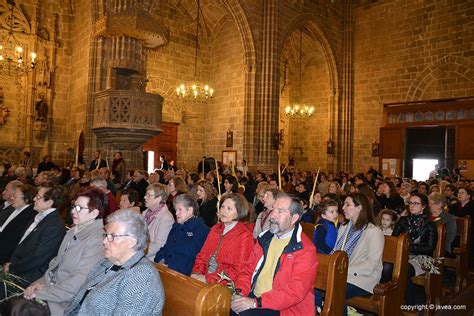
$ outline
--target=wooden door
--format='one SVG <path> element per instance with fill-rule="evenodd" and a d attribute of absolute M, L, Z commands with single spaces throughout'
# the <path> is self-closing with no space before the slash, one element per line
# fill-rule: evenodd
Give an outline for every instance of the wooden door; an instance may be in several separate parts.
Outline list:
<path fill-rule="evenodd" d="M 468 124 L 464 125 L 456 125 L 456 135 L 455 158 L 455 165 L 459 167 L 462 175 L 468 178 L 474 178 L 474 124 Z"/>
<path fill-rule="evenodd" d="M 161 164 L 159 159 L 160 155 L 164 155 L 168 162 L 174 160 L 176 166 L 177 164 L 177 147 L 178 123 L 162 122 L 161 127 L 163 132 L 149 140 L 144 146 L 144 151 L 154 151 L 155 155 L 155 168 L 159 168 Z"/>
<path fill-rule="evenodd" d="M 379 162 L 379 169 L 383 175 L 388 176 L 398 176 L 402 175 L 403 167 L 403 163 L 405 147 L 405 128 L 401 127 L 380 127 L 380 139 Z"/>

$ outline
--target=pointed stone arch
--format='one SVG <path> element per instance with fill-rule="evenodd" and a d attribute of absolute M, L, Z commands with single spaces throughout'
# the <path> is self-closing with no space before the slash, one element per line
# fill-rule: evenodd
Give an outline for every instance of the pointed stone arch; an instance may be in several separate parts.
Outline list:
<path fill-rule="evenodd" d="M 406 101 L 421 100 L 424 94 L 432 82 L 437 79 L 436 73 L 443 73 L 448 70 L 451 72 L 455 73 L 466 80 L 474 83 L 474 61 L 465 57 L 452 55 L 445 55 L 424 69 L 416 78 L 408 90 L 406 97 Z"/>
<path fill-rule="evenodd" d="M 227 0 L 223 2 L 224 6 L 228 9 L 229 14 L 237 25 L 244 49 L 244 60 L 248 71 L 252 71 L 252 70 L 256 63 L 256 52 L 254 38 L 247 16 L 244 10 L 243 5 L 240 1 L 236 0 Z M 219 20 L 218 26 L 221 22 Z"/>
<path fill-rule="evenodd" d="M 334 51 L 326 36 L 318 22 L 318 18 L 314 14 L 306 13 L 307 14 L 302 14 L 295 17 L 282 32 L 279 45 L 280 52 L 286 40 L 292 33 L 296 31 L 303 26 L 306 26 L 315 38 L 321 45 L 322 51 L 328 65 L 330 76 L 331 89 L 334 95 L 338 92 L 339 88 L 339 82 L 338 69 L 335 56 Z"/>

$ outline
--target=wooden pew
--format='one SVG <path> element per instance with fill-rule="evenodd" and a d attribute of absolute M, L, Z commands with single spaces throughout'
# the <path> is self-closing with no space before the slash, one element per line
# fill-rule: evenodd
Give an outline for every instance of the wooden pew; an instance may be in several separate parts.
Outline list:
<path fill-rule="evenodd" d="M 303 232 L 312 242 L 314 237 L 314 232 L 315 224 L 310 223 L 300 222 L 300 223 L 302 227 Z"/>
<path fill-rule="evenodd" d="M 165 293 L 165 303 L 163 311 L 164 316 L 170 315 L 174 316 L 187 315 L 209 315 L 223 315 L 228 316 L 230 312 L 231 297 L 230 292 L 225 286 L 218 284 L 206 284 L 165 267 L 159 264 L 155 265 L 160 274 Z"/>
<path fill-rule="evenodd" d="M 345 292 L 347 281 L 348 259 L 347 254 L 342 251 L 336 251 L 331 255 L 317 254 L 319 264 L 317 273 L 314 284 L 314 288 L 325 292 L 324 305 L 320 316 L 338 316 L 343 314 L 345 302 Z"/>
<path fill-rule="evenodd" d="M 441 263 L 437 266 L 441 273 L 437 274 L 426 273 L 422 275 L 416 276 L 412 278 L 413 283 L 417 285 L 425 287 L 426 304 L 441 304 L 442 296 L 443 263 Z M 445 252 L 446 236 L 446 230 L 444 224 L 437 225 L 437 230 L 438 238 L 436 247 L 433 253 L 433 258 L 439 258 L 444 257 Z M 430 315 L 434 314 L 434 310 L 427 309 L 425 311 L 425 315 Z"/>
<path fill-rule="evenodd" d="M 375 286 L 373 295 L 366 297 L 355 297 L 346 301 L 346 304 L 356 308 L 364 310 L 380 315 L 397 315 L 402 313 L 400 307 L 404 302 L 407 278 L 408 260 L 409 249 L 408 251 L 409 242 L 407 234 L 403 234 L 397 237 L 385 236 L 385 242 L 383 254 L 383 260 L 384 262 L 393 264 L 392 280 L 386 283 L 380 283 Z"/>
<path fill-rule="evenodd" d="M 457 230 L 457 234 L 460 238 L 460 246 L 453 249 L 453 255 L 455 255 L 455 258 L 445 258 L 444 263 L 445 268 L 449 269 L 453 269 L 456 273 L 456 279 L 455 286 L 454 290 L 455 294 L 458 294 L 467 287 L 468 283 L 469 265 L 469 256 L 471 229 L 471 223 L 470 216 L 467 216 L 463 218 L 456 218 Z"/>

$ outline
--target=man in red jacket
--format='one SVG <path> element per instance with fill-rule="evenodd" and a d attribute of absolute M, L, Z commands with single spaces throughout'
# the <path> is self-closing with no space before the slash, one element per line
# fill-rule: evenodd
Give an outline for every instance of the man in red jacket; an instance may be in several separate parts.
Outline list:
<path fill-rule="evenodd" d="M 302 229 L 298 222 L 303 212 L 302 204 L 295 196 L 285 193 L 279 193 L 274 204 L 274 210 L 271 215 L 269 230 L 261 233 L 248 260 L 235 283 L 235 287 L 241 290 L 241 295 L 236 295 L 232 302 L 232 310 L 240 315 L 315 315 L 313 286 L 318 264 L 315 248 L 311 240 L 303 234 Z"/>

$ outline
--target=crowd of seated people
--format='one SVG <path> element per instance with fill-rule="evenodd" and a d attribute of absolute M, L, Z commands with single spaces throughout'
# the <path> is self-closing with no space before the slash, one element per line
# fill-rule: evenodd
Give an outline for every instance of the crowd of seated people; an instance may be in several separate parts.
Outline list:
<path fill-rule="evenodd" d="M 244 315 L 281 314 L 314 314 L 315 304 L 313 284 L 318 264 L 317 253 L 331 254 L 339 250 L 346 252 L 349 258 L 346 298 L 370 295 L 376 284 L 387 279 L 392 268 L 382 263 L 384 237 L 408 232 L 410 243 L 409 277 L 406 292 L 406 304 L 423 302 L 423 291 L 411 283 L 410 277 L 424 273 L 416 256 L 432 256 L 437 240 L 436 224 L 446 224 L 446 254 L 450 256 L 455 245 L 456 226 L 455 217 L 473 216 L 472 190 L 474 183 L 460 177 L 455 180 L 446 175 L 423 182 L 399 178 L 385 178 L 372 168 L 365 174 L 320 174 L 314 186 L 316 172 L 285 170 L 282 177 L 258 171 L 254 179 L 251 171 L 242 172 L 229 167 L 227 175 L 221 169 L 199 174 L 180 169 L 157 170 L 151 174 L 139 169 L 126 172 L 120 152 L 116 154 L 111 169 L 97 151 L 88 169 L 75 166 L 67 171 L 55 169 L 50 157 L 46 157 L 40 173 L 33 177 L 31 165 L 16 165 L 5 168 L 0 183 L 3 201 L 0 205 L 0 263 L 4 274 L 10 276 L 23 291 L 20 295 L 8 287 L 0 287 L 0 299 L 11 296 L 9 304 L 22 304 L 36 300 L 45 303 L 51 314 L 87 315 L 120 313 L 126 309 L 147 314 L 161 311 L 165 302 L 160 278 L 152 263 L 160 264 L 205 283 L 219 283 L 227 285 L 231 279 L 238 291 L 232 300 L 232 312 Z M 302 233 L 301 221 L 315 224 L 313 240 Z M 321 304 L 321 298 L 316 291 L 316 303 Z"/>

